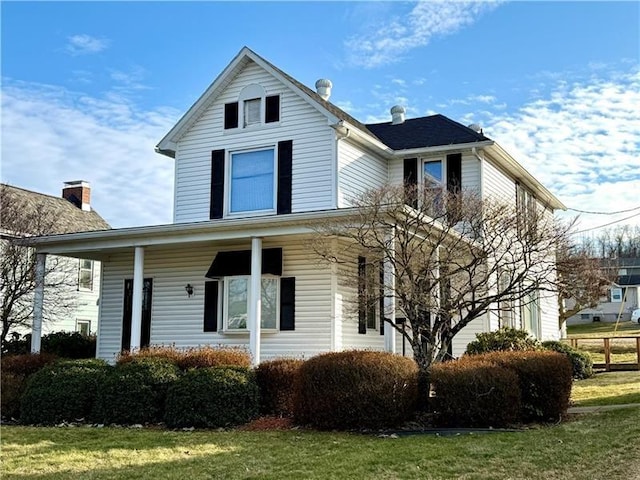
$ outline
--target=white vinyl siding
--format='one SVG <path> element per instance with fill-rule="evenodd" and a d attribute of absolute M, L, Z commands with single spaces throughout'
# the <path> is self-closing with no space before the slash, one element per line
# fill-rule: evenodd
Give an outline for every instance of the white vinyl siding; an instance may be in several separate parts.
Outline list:
<path fill-rule="evenodd" d="M 388 175 L 388 164 L 387 160 L 373 155 L 363 150 L 346 140 L 341 140 L 338 144 L 338 208 L 350 206 L 353 199 L 367 191 L 383 186 L 387 183 Z"/>
<path fill-rule="evenodd" d="M 178 347 L 190 347 L 204 344 L 248 347 L 249 334 L 229 333 L 221 333 L 222 322 L 218 322 L 218 332 L 203 332 L 203 323 L 205 274 L 218 251 L 215 246 L 196 244 L 177 248 L 145 249 L 144 278 L 153 278 L 152 314 L 150 343 L 156 345 L 174 345 Z M 283 277 L 296 277 L 296 301 L 295 330 L 271 333 L 263 332 L 261 339 L 261 354 L 263 359 L 278 357 L 308 357 L 331 349 L 331 292 L 329 268 L 321 268 L 306 247 L 304 239 L 265 240 L 262 248 L 283 247 Z M 133 277 L 133 253 L 113 254 L 109 262 L 105 262 L 105 277 L 101 310 L 101 319 L 98 357 L 110 361 L 114 360 L 120 349 L 122 317 L 124 279 Z M 226 245 L 224 250 L 249 250 L 248 244 L 233 246 Z M 193 297 L 188 297 L 184 287 L 189 282 L 194 288 Z"/>
<path fill-rule="evenodd" d="M 280 141 L 293 140 L 292 212 L 299 212 L 332 208 L 335 196 L 332 185 L 332 172 L 334 132 L 327 124 L 327 118 L 279 81 L 253 62 L 249 62 L 247 66 L 236 76 L 181 139 L 177 146 L 175 162 L 176 166 L 174 219 L 175 223 L 209 220 L 211 168 L 211 151 L 222 149 L 228 151 L 271 146 Z M 280 122 L 271 124 L 255 125 L 248 129 L 224 130 L 224 104 L 238 101 L 239 94 L 243 87 L 250 84 L 260 84 L 265 90 L 266 95 L 280 95 Z"/>
<path fill-rule="evenodd" d="M 515 180 L 508 176 L 505 172 L 500 169 L 489 159 L 485 159 L 483 163 L 483 190 L 482 195 L 484 199 L 491 198 L 498 200 L 506 201 L 515 205 L 516 200 L 515 195 Z"/>

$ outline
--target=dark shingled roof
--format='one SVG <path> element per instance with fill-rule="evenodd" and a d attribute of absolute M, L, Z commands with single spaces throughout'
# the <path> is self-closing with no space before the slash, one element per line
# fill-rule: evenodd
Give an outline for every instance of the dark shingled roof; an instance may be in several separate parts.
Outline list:
<path fill-rule="evenodd" d="M 95 210 L 83 211 L 64 198 L 52 196 L 0 183 L 0 192 L 3 210 L 12 206 L 17 206 L 22 212 L 26 209 L 28 213 L 34 214 L 36 212 L 44 213 L 47 217 L 56 219 L 53 226 L 53 231 L 46 233 L 57 234 L 87 231 L 106 230 L 112 228 Z M 9 227 L 2 224 L 2 216 L 0 216 L 0 226 Z M 22 232 L 26 234 L 35 232 Z"/>
<path fill-rule="evenodd" d="M 410 119 L 400 124 L 394 125 L 389 122 L 366 125 L 367 129 L 388 146 L 394 150 L 399 150 L 447 145 L 471 143 L 490 140 L 488 137 L 471 129 L 440 114 L 430 116 Z"/>

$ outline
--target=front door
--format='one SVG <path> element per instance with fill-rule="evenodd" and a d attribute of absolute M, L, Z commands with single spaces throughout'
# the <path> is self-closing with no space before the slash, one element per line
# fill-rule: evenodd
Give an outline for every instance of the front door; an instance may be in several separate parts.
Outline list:
<path fill-rule="evenodd" d="M 125 279 L 124 288 L 123 316 L 121 350 L 125 351 L 129 350 L 131 345 L 130 341 L 131 337 L 132 311 L 133 285 L 133 279 Z M 153 283 L 151 278 L 145 278 L 143 284 L 143 298 L 142 311 L 141 334 L 141 348 L 149 346 L 150 340 L 151 313 L 152 295 L 152 285 Z"/>

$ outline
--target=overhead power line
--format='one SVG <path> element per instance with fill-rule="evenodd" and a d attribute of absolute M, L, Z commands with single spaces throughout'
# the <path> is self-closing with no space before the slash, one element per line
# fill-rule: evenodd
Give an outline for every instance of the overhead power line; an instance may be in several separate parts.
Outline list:
<path fill-rule="evenodd" d="M 609 226 L 618 223 L 628 220 L 635 217 L 640 216 L 640 212 L 637 213 L 632 215 L 621 219 L 617 220 L 595 227 L 588 228 L 577 232 L 572 233 L 575 234 L 579 234 L 594 230 L 595 230 Z"/>
<path fill-rule="evenodd" d="M 640 205 L 632 208 L 624 210 L 617 211 L 611 212 L 607 212 L 589 211 L 571 208 L 568 207 L 567 210 L 573 211 L 586 214 L 603 215 L 613 215 L 632 212 L 640 209 Z"/>

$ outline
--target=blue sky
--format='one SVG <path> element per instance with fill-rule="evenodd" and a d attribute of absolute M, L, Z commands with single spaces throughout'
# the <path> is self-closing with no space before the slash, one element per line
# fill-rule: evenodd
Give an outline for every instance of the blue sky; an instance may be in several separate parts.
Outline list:
<path fill-rule="evenodd" d="M 330 78 L 334 85 L 331 100 L 363 122 L 389 121 L 390 106 L 404 104 L 410 118 L 439 112 L 465 124 L 481 123 L 485 134 L 499 142 L 571 209 L 610 212 L 640 208 L 640 6 L 638 2 L 211 2 L 59 2 L 36 3 L 4 1 L 1 6 L 2 30 L 2 181 L 58 196 L 63 181 L 84 178 L 92 183 L 92 205 L 115 227 L 171 222 L 173 178 L 173 161 L 154 153 L 153 147 L 245 44 L 311 88 L 318 78 Z M 640 209 L 616 215 L 580 215 L 578 231 L 637 215 L 621 223 L 640 224 Z"/>

